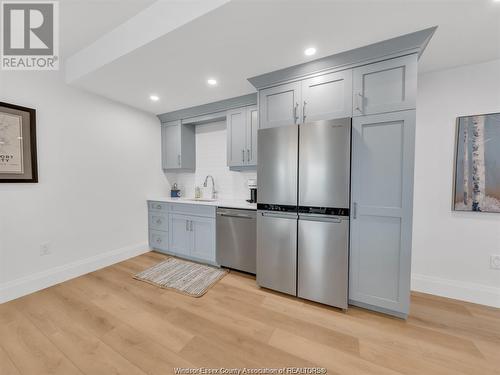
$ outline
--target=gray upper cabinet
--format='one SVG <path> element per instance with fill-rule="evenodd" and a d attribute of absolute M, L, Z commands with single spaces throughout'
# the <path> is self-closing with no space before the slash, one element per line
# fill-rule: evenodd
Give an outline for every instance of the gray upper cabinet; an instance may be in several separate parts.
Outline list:
<path fill-rule="evenodd" d="M 347 70 L 318 76 L 308 79 L 302 81 L 302 123 L 313 121 L 348 117 L 352 117 L 352 70 Z"/>
<path fill-rule="evenodd" d="M 234 168 L 255 166 L 257 163 L 257 132 L 259 128 L 257 106 L 249 106 L 228 111 L 226 116 L 227 126 L 227 163 L 229 167 Z"/>
<path fill-rule="evenodd" d="M 238 109 L 227 111 L 226 123 L 227 121 L 227 163 L 229 167 L 236 167 L 244 165 L 246 158 L 246 108 L 240 108 Z"/>
<path fill-rule="evenodd" d="M 252 166 L 257 166 L 257 138 L 259 126 L 259 122 L 258 111 L 257 106 L 252 106 L 247 108 L 246 114 L 247 120 L 246 122 L 247 126 L 247 135 L 246 135 L 248 155 L 247 156 L 247 165 Z"/>
<path fill-rule="evenodd" d="M 417 54 L 405 56 L 359 67 L 354 69 L 353 74 L 353 115 L 357 116 L 397 111 L 416 108 L 417 60 Z"/>
<path fill-rule="evenodd" d="M 352 69 L 320 75 L 299 81 L 265 89 L 259 91 L 260 128 L 267 128 L 297 124 L 313 121 L 348 117 L 352 117 Z"/>
<path fill-rule="evenodd" d="M 301 117 L 301 82 L 295 82 L 260 90 L 259 93 L 260 129 L 290 125 L 298 122 Z"/>
<path fill-rule="evenodd" d="M 409 311 L 413 186 L 415 117 L 415 110 L 409 110 L 354 118 L 352 136 L 352 165 L 350 271 L 349 299 L 351 304 L 369 308 L 405 318 Z"/>
<path fill-rule="evenodd" d="M 195 170 L 195 132 L 194 125 L 188 125 L 182 124 L 180 120 L 176 121 L 168 122 L 162 124 L 161 134 L 162 140 L 162 168 L 167 171 L 184 170 Z"/>

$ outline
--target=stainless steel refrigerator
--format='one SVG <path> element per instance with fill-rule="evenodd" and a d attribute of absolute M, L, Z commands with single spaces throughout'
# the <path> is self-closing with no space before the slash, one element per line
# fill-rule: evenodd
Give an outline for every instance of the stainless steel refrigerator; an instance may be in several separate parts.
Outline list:
<path fill-rule="evenodd" d="M 351 118 L 347 118 L 258 130 L 258 165 L 257 260 L 257 283 L 264 287 L 341 308 L 347 307 L 350 169 Z"/>

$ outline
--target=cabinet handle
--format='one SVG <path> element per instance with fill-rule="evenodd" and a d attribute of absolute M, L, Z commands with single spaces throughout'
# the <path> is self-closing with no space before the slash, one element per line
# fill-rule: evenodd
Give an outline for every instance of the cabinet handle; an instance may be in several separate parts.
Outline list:
<path fill-rule="evenodd" d="M 250 151 L 251 150 L 247 149 L 247 162 L 250 162 Z"/>
<path fill-rule="evenodd" d="M 358 92 L 356 96 L 356 107 L 355 109 L 360 112 L 363 113 L 363 106 L 364 98 L 361 92 Z"/>
<path fill-rule="evenodd" d="M 161 243 L 162 241 L 160 237 L 156 239 L 157 244 L 158 243 Z"/>
<path fill-rule="evenodd" d="M 190 221 L 190 230 L 192 233 L 193 229 L 193 223 L 194 222 Z"/>
<path fill-rule="evenodd" d="M 297 123 L 298 119 L 298 108 L 299 104 L 300 103 L 296 102 L 294 108 L 294 123 Z"/>
<path fill-rule="evenodd" d="M 243 148 L 242 153 L 242 161 L 244 164 L 245 158 L 245 152 Z"/>
<path fill-rule="evenodd" d="M 156 225 L 157 223 L 158 225 L 162 223 L 161 219 L 157 219 L 156 221 Z"/>
<path fill-rule="evenodd" d="M 161 209 L 162 207 L 159 203 L 156 207 L 157 209 Z"/>
<path fill-rule="evenodd" d="M 353 202 L 353 219 L 357 219 L 357 202 Z"/>
<path fill-rule="evenodd" d="M 301 122 L 305 123 L 306 115 L 306 110 L 305 112 L 307 102 L 304 99 L 303 106 L 303 121 Z"/>
<path fill-rule="evenodd" d="M 186 220 L 186 231 L 189 231 L 189 222 L 190 221 Z"/>
<path fill-rule="evenodd" d="M 181 156 L 179 153 L 178 158 L 178 166 L 181 166 Z"/>

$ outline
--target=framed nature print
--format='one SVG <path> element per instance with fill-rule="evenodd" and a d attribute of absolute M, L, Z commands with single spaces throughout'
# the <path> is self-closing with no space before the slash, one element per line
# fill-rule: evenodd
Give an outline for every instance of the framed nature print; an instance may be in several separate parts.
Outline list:
<path fill-rule="evenodd" d="M 0 102 L 0 183 L 38 183 L 37 164 L 36 137 L 36 110 L 7 103 Z"/>
<path fill-rule="evenodd" d="M 456 148 L 453 205 L 455 211 L 495 212 L 500 213 L 500 113 L 478 115 L 461 117 L 457 118 Z"/>

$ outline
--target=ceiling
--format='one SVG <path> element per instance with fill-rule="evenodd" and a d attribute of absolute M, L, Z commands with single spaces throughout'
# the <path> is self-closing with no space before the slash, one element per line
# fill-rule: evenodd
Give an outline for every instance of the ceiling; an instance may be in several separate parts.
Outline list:
<path fill-rule="evenodd" d="M 489 0 L 448 1 L 406 0 L 362 0 L 340 1 L 291 0 L 287 1 L 271 0 L 265 1 L 233 0 L 98 68 L 70 83 L 104 96 L 156 114 L 246 94 L 255 91 L 246 78 L 379 41 L 436 25 L 440 26 L 420 61 L 419 71 L 424 72 L 496 59 L 500 59 L 500 4 Z M 62 28 L 63 50 L 74 52 L 96 39 L 98 33 L 105 33 L 150 4 L 148 0 L 120 1 L 119 15 L 113 13 L 118 1 L 80 2 L 75 3 L 93 3 L 90 8 L 81 12 L 93 19 L 92 26 L 68 25 Z M 309 46 L 316 46 L 318 53 L 313 57 L 306 57 L 302 51 Z M 205 80 L 210 77 L 217 78 L 218 86 L 208 87 Z M 150 102 L 149 95 L 154 93 L 160 97 L 159 102 Z M 110 17 L 110 21 L 100 14 L 101 7 Z M 70 11 L 78 15 L 77 7 Z M 94 21 L 94 13 L 99 15 Z"/>
<path fill-rule="evenodd" d="M 154 0 L 63 0 L 59 2 L 60 12 L 60 51 L 63 58 L 68 57 L 90 44 L 106 33 L 112 30 L 156 1 Z"/>

